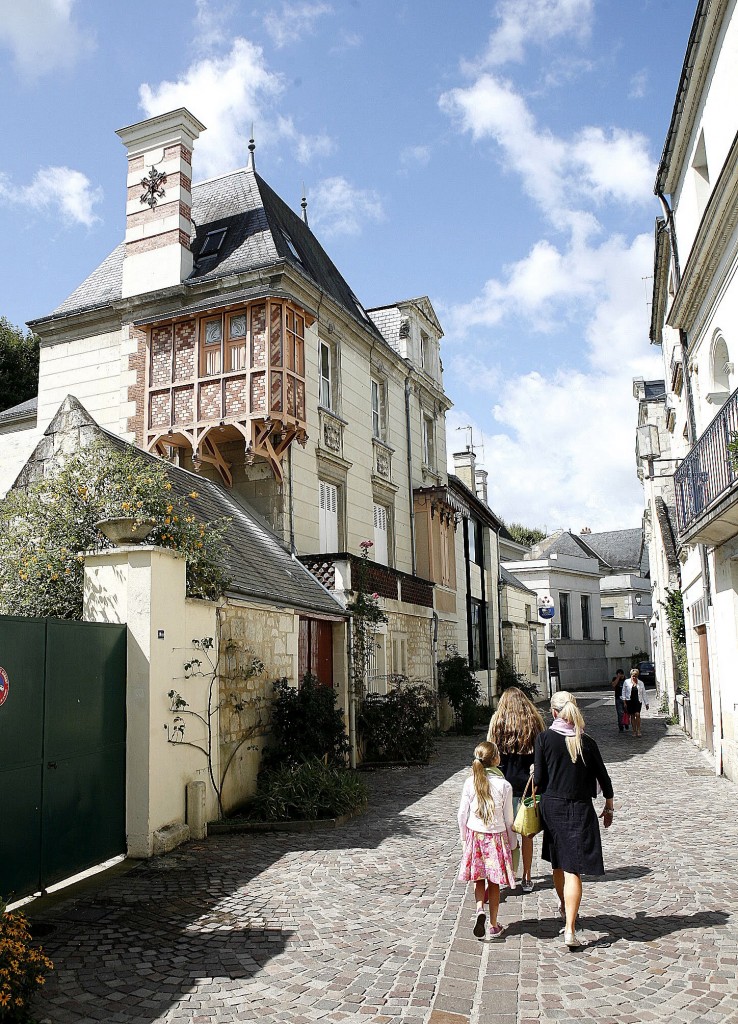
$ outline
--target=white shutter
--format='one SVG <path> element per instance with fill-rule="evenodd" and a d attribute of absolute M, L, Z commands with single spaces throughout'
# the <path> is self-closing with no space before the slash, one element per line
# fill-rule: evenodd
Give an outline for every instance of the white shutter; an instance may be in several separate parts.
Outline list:
<path fill-rule="evenodd" d="M 336 486 L 319 480 L 319 540 L 321 553 L 334 553 L 338 551 L 338 490 Z"/>
<path fill-rule="evenodd" d="M 386 565 L 388 562 L 388 540 L 387 509 L 383 506 L 374 503 L 374 556 L 376 561 Z"/>

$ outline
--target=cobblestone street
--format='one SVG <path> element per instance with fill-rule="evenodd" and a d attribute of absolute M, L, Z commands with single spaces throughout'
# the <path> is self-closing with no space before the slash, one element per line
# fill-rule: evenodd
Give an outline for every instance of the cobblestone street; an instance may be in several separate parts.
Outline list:
<path fill-rule="evenodd" d="M 367 776 L 373 793 L 369 813 L 336 831 L 298 835 L 225 836 L 192 843 L 170 855 L 98 881 L 85 893 L 31 913 L 56 968 L 37 1006 L 38 1020 L 52 1024 L 191 1022 L 330 1022 L 464 1024 L 521 1024 L 574 1019 L 601 1024 L 658 1021 L 738 1022 L 738 881 L 734 864 L 737 834 L 735 785 L 714 776 L 697 748 L 651 713 L 644 714 L 643 739 L 617 733 L 613 704 L 589 693 L 580 700 L 590 730 L 600 743 L 615 786 L 616 820 L 604 839 L 606 877 L 585 881 L 581 920 L 586 947 L 572 954 L 562 945 L 547 865 L 534 863 L 535 892 L 507 895 L 499 918 L 508 928 L 504 942 L 478 942 L 471 937 L 471 894 L 455 881 L 460 850 L 454 816 L 475 738 L 444 738 L 430 767 L 383 771 Z"/>

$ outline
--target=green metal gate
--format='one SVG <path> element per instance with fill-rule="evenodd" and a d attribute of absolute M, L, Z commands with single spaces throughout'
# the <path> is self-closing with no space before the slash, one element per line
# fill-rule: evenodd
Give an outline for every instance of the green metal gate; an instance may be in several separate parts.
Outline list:
<path fill-rule="evenodd" d="M 0 721 L 0 896 L 16 898 L 39 890 L 125 851 L 126 627 L 122 625 L 0 616 Z"/>

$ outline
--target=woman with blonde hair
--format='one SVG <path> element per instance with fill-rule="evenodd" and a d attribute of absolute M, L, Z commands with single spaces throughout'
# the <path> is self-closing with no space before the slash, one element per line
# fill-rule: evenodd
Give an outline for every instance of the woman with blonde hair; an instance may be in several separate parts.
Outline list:
<path fill-rule="evenodd" d="M 598 783 L 605 798 L 605 805 L 602 814 L 605 828 L 609 828 L 613 819 L 613 787 L 596 742 L 584 732 L 585 723 L 575 697 L 565 690 L 551 696 L 552 725 L 538 736 L 535 743 L 534 783 L 542 791 L 541 812 L 544 828 L 542 858 L 551 862 L 554 884 L 559 900 L 559 914 L 565 920 L 564 935 L 565 944 L 572 950 L 580 947 L 581 943 L 576 934 L 576 923 L 582 896 L 581 874 L 603 875 L 604 869 L 600 832 L 592 801 L 597 794 Z"/>
<path fill-rule="evenodd" d="M 497 921 L 500 898 L 500 885 L 515 887 L 511 850 L 516 844 L 516 836 L 512 829 L 512 789 L 499 770 L 499 753 L 494 743 L 482 742 L 475 747 L 471 776 L 464 783 L 458 814 L 460 836 L 464 848 L 458 877 L 461 882 L 474 882 L 476 906 L 473 934 L 478 939 L 484 939 L 486 922 L 485 903 L 489 909 L 489 939 L 494 940 L 503 937 L 504 929 Z"/>
<path fill-rule="evenodd" d="M 487 739 L 496 744 L 500 754 L 500 769 L 507 781 L 511 784 L 514 802 L 513 811 L 514 816 L 529 779 L 534 759 L 534 744 L 537 735 L 545 730 L 544 720 L 537 708 L 519 688 L 512 686 L 503 691 L 490 722 Z M 523 893 L 530 893 L 533 889 L 531 874 L 533 854 L 533 836 L 522 836 L 520 845 L 523 865 L 521 886 Z"/>

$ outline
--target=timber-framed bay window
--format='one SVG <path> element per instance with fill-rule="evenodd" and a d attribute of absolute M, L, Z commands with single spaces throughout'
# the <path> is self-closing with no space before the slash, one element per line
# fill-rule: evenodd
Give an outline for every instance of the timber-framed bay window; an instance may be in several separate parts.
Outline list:
<path fill-rule="evenodd" d="M 145 436 L 147 449 L 165 455 L 172 447 L 190 451 L 196 470 L 202 462 L 214 464 L 227 484 L 232 484 L 231 468 L 221 453 L 222 444 L 242 439 L 247 445 L 247 459 L 266 458 L 278 479 L 282 479 L 281 460 L 292 441 L 306 443 L 305 332 L 313 320 L 301 307 L 282 299 L 265 298 L 197 316 L 185 315 L 150 326 L 148 370 L 146 383 Z"/>

